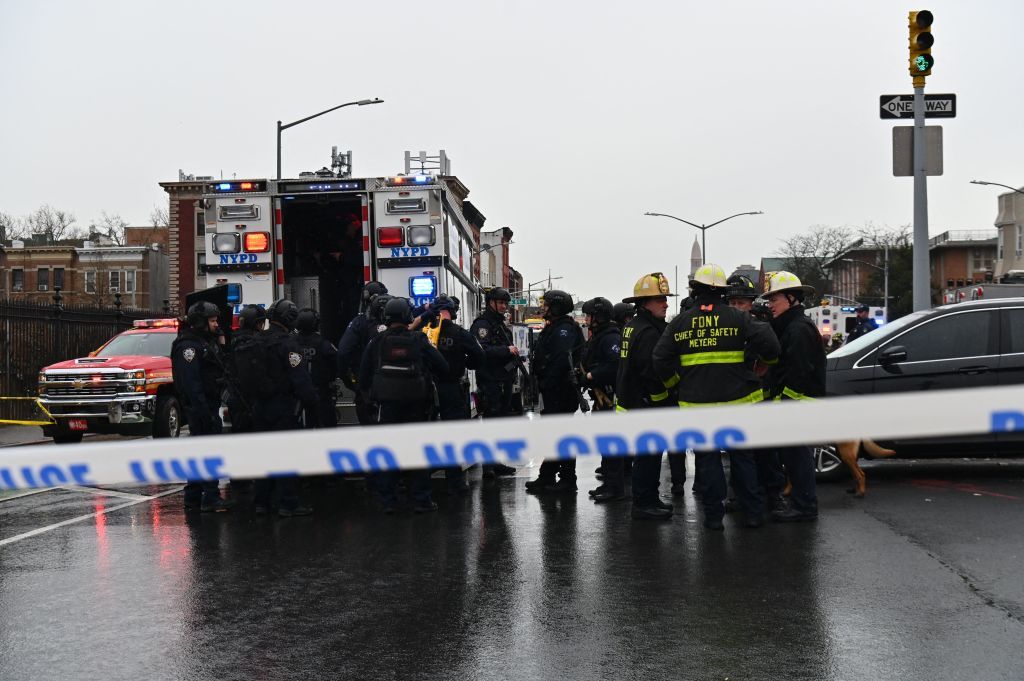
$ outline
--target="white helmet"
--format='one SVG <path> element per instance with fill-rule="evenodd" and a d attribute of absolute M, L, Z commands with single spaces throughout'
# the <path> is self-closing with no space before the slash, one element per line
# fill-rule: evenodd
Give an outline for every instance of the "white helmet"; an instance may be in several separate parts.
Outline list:
<path fill-rule="evenodd" d="M 766 286 L 764 294 L 766 296 L 779 292 L 791 292 L 801 291 L 807 296 L 813 296 L 815 289 L 811 286 L 802 284 L 799 278 L 793 273 L 786 271 L 779 271 L 768 274 L 766 281 Z"/>
<path fill-rule="evenodd" d="M 703 284 L 710 287 L 719 288 L 726 288 L 728 285 L 726 275 L 723 268 L 716 264 L 708 263 L 701 266 L 695 271 L 692 282 Z"/>

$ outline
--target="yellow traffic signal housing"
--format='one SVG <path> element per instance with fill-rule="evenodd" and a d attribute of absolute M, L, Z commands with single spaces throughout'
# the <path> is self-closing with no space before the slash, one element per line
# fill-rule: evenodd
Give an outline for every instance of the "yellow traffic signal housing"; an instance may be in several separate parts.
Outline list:
<path fill-rule="evenodd" d="M 934 42 L 931 29 L 934 18 L 929 10 L 910 12 L 908 17 L 909 39 L 909 73 L 915 80 L 915 85 L 924 85 L 924 77 L 931 75 L 931 70 L 935 62 L 931 54 L 931 48 Z"/>

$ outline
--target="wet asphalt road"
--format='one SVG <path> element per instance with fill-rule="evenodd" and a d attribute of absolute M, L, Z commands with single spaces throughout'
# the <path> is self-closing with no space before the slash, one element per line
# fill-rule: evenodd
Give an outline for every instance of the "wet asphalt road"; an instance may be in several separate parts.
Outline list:
<path fill-rule="evenodd" d="M 705 532 L 693 496 L 677 497 L 677 515 L 667 524 L 632 522 L 627 503 L 597 507 L 587 500 L 593 465 L 581 462 L 581 490 L 577 498 L 535 498 L 523 492 L 523 478 L 483 481 L 472 473 L 473 494 L 453 500 L 438 492 L 439 514 L 379 516 L 357 482 L 311 491 L 319 513 L 309 518 L 255 518 L 244 503 L 229 514 L 185 516 L 175 486 L 120 488 L 101 494 L 86 490 L 57 490 L 0 500 L 0 675 L 1 679 L 281 679 L 308 678 L 413 679 L 1017 679 L 1024 677 L 1024 468 L 1021 464 L 911 464 L 892 462 L 869 469 L 869 498 L 856 501 L 839 484 L 820 487 L 820 522 L 744 530 L 730 517 L 724 535 Z M 27 532 L 116 507 L 122 508 L 20 539 Z"/>

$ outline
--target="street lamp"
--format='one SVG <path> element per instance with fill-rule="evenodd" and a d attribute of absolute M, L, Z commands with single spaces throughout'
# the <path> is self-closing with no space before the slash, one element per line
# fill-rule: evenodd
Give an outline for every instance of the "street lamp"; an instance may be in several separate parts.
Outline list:
<path fill-rule="evenodd" d="M 281 180 L 281 135 L 282 131 L 338 109 L 350 106 L 361 106 L 382 103 L 384 101 L 378 98 L 354 101 L 339 105 L 312 115 L 290 123 L 282 125 L 280 120 L 277 121 L 276 169 L 276 179 Z"/>
<path fill-rule="evenodd" d="M 871 267 L 882 271 L 884 279 L 884 309 L 885 323 L 889 322 L 888 308 L 889 296 L 889 245 L 884 245 L 884 256 L 883 267 L 869 262 L 855 259 L 842 259 L 843 262 L 857 263 Z"/>
<path fill-rule="evenodd" d="M 1024 190 L 1018 189 L 1011 186 L 999 183 L 986 181 L 975 180 L 971 180 L 970 183 L 979 185 L 990 186 L 996 186 L 1005 188 L 1018 193 L 1024 194 Z"/>
<path fill-rule="evenodd" d="M 702 264 L 706 264 L 706 230 L 733 218 L 746 215 L 756 215 L 763 214 L 763 211 L 755 211 L 753 212 L 745 212 L 729 216 L 712 223 L 702 225 L 694 223 L 672 215 L 650 212 L 645 212 L 644 216 L 658 216 L 671 218 L 684 223 L 701 230 L 702 248 Z"/>

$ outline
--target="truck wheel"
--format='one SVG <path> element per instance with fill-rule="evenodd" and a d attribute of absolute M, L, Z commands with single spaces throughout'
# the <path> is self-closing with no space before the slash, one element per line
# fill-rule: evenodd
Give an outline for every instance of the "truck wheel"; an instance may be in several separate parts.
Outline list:
<path fill-rule="evenodd" d="M 153 432 L 153 438 L 176 437 L 180 436 L 181 420 L 181 413 L 180 406 L 176 398 L 170 394 L 158 397 L 155 409 Z"/>
<path fill-rule="evenodd" d="M 57 432 L 52 436 L 54 443 L 61 444 L 72 444 L 81 442 L 84 434 L 82 432 L 66 431 L 61 432 Z"/>

